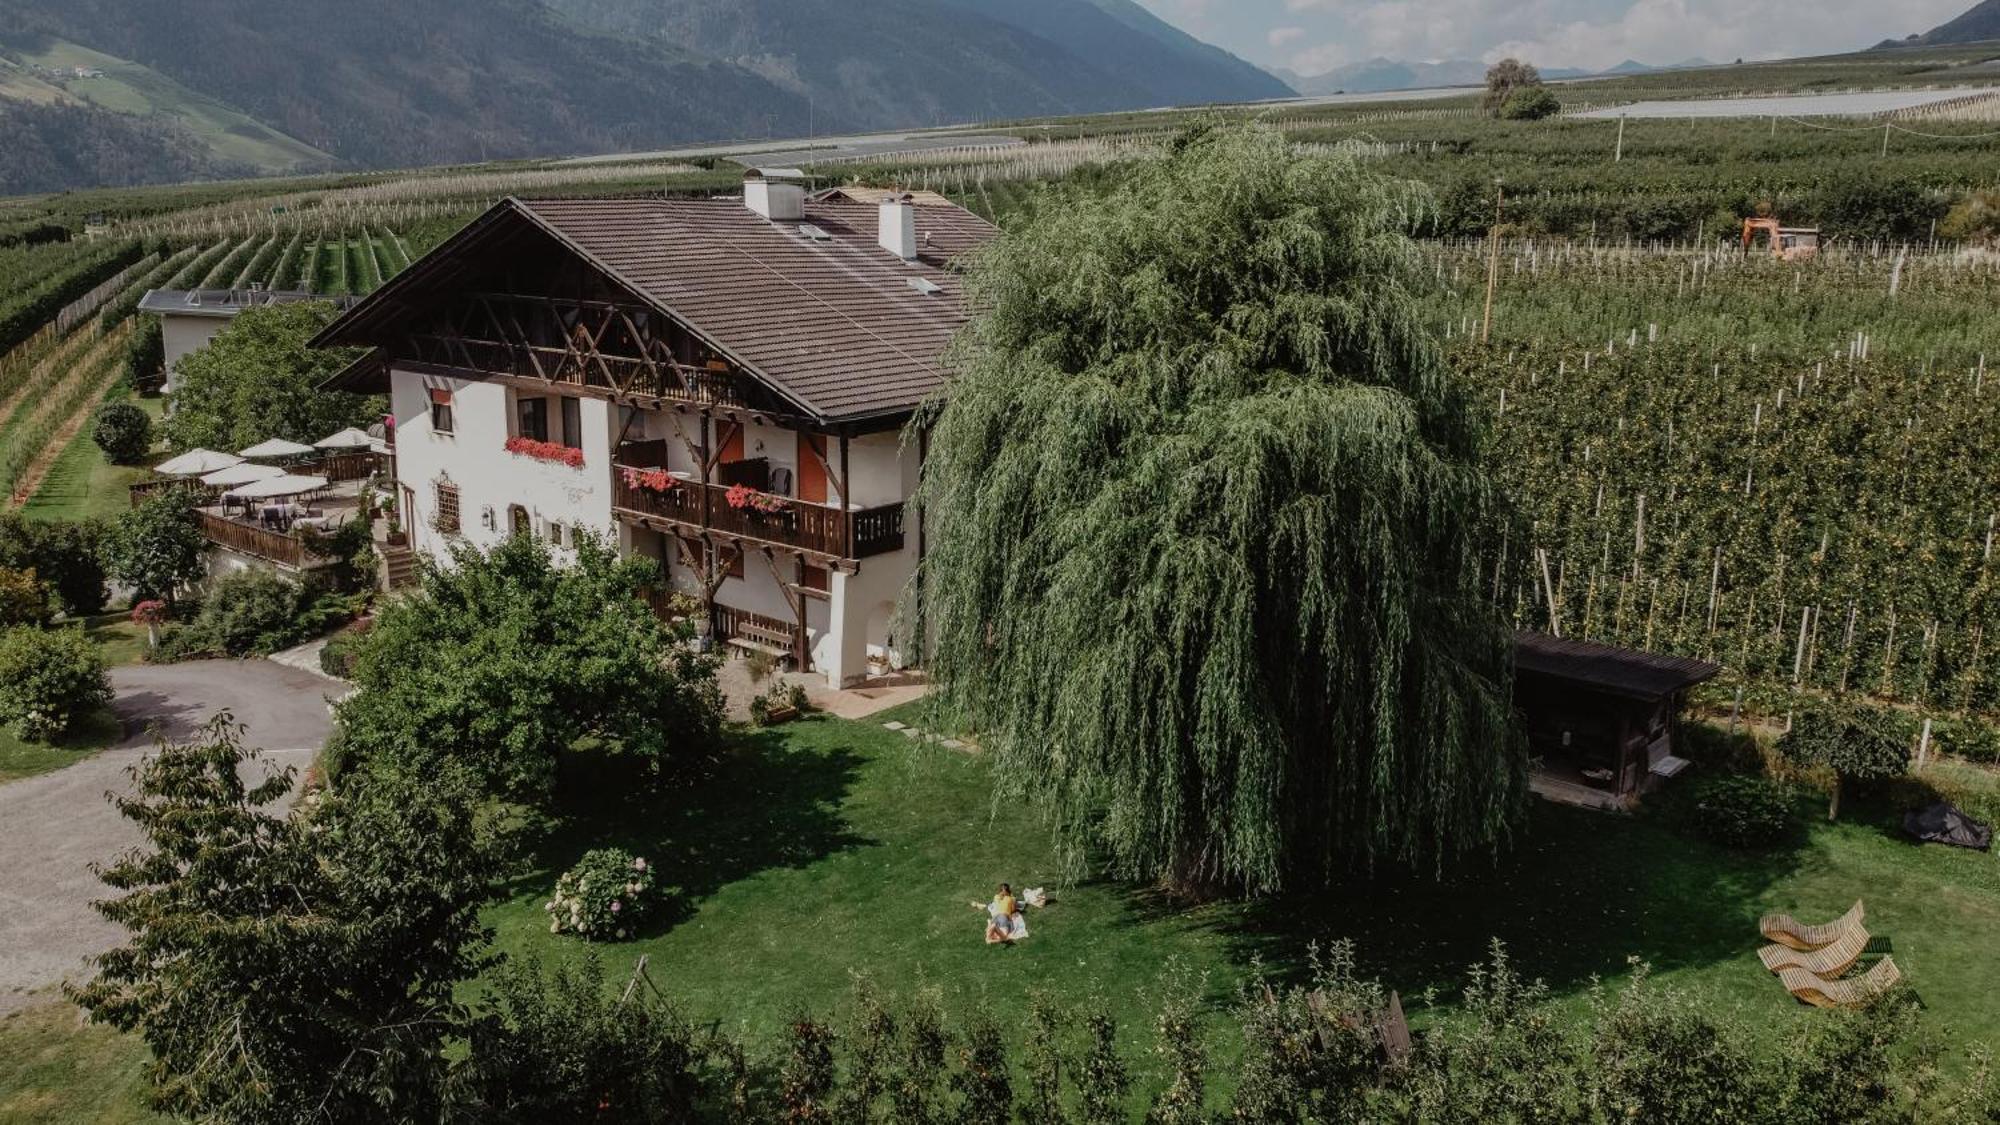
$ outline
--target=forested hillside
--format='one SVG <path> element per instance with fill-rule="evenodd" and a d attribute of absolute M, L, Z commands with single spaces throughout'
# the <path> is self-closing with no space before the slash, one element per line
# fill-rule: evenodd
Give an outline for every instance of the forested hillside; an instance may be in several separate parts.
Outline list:
<path fill-rule="evenodd" d="M 216 161 L 199 140 L 176 126 L 87 106 L 0 101 L 0 196 L 59 190 L 75 184 L 130 186 L 163 180 L 180 180 L 248 174 L 253 170 Z"/>
<path fill-rule="evenodd" d="M 209 128 L 203 137 L 213 164 L 241 163 L 227 148 L 247 128 L 268 128 L 312 158 L 295 166 L 401 167 L 508 158 L 639 150 L 689 142 L 905 127 L 1283 96 L 1284 84 L 1224 52 L 1186 36 L 1126 0 L 364 0 L 337 5 L 245 5 L 229 0 L 165 0 L 137 6 L 114 0 L 16 0 L 0 11 L 0 48 L 29 59 L 55 44 L 100 53 L 218 115 L 239 114 L 237 128 Z M 212 174 L 197 163 L 149 155 L 159 144 L 131 148 L 142 179 L 160 180 Z M 67 168 L 45 161 L 37 187 L 126 182 L 118 168 L 100 177 L 82 160 Z M 134 107 L 131 122 L 170 121 L 173 107 Z M 0 105 L 20 95 L 0 86 Z"/>
<path fill-rule="evenodd" d="M 13 42 L 39 31 L 142 63 L 356 166 L 406 166 L 539 154 L 603 151 L 714 137 L 805 131 L 807 100 L 733 65 L 691 55 L 665 44 L 583 34 L 532 0 L 358 0 L 338 5 L 244 5 L 225 0 L 169 0 L 137 6 L 113 0 L 21 0 L 0 18 L 0 41 Z"/>

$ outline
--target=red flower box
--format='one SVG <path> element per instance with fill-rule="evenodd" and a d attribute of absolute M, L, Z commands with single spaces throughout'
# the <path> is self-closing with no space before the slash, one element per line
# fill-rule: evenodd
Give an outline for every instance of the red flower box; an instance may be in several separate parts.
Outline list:
<path fill-rule="evenodd" d="M 540 441 L 525 437 L 516 436 L 508 439 L 504 447 L 509 453 L 579 469 L 584 466 L 584 455 L 581 449 L 566 446 L 556 442 Z"/>
<path fill-rule="evenodd" d="M 660 493 L 669 492 L 678 482 L 664 469 L 643 470 L 625 466 L 623 470 L 623 478 L 627 488 L 644 489 Z"/>
<path fill-rule="evenodd" d="M 725 494 L 725 501 L 733 509 L 740 510 L 749 509 L 764 514 L 776 514 L 785 510 L 788 502 L 785 497 L 756 490 L 746 485 L 739 484 L 729 488 Z"/>

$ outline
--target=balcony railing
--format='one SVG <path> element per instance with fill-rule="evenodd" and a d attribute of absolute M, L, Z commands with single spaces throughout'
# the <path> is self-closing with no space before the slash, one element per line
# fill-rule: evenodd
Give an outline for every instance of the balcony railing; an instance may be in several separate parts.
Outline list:
<path fill-rule="evenodd" d="M 838 558 L 869 558 L 903 548 L 903 505 L 899 503 L 852 511 L 780 496 L 776 510 L 766 512 L 753 507 L 735 508 L 728 505 L 728 487 L 678 479 L 664 492 L 626 481 L 626 466 L 614 466 L 615 506 L 621 510 L 715 532 L 727 536 Z M 703 506 L 704 489 L 707 497 L 706 513 Z"/>

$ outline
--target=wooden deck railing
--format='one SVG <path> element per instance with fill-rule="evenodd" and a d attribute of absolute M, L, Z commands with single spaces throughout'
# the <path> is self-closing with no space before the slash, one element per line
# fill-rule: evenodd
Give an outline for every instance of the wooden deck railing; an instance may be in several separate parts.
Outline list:
<path fill-rule="evenodd" d="M 293 471 L 312 473 L 325 476 L 331 484 L 367 479 L 376 472 L 381 463 L 381 458 L 372 451 L 331 453 L 315 465 Z"/>
<path fill-rule="evenodd" d="M 626 466 L 613 466 L 614 506 L 625 511 L 718 532 L 724 535 L 839 558 L 862 559 L 899 550 L 903 547 L 903 505 L 899 503 L 854 511 L 782 497 L 782 504 L 773 512 L 729 506 L 726 487 L 682 480 L 663 492 L 626 482 Z M 704 513 L 704 488 L 708 501 Z"/>
<path fill-rule="evenodd" d="M 129 485 L 129 498 L 132 506 L 137 507 L 154 494 L 173 489 L 188 489 L 207 490 L 199 482 L 191 479 L 163 477 L 155 479 L 140 481 Z"/>
<path fill-rule="evenodd" d="M 205 537 L 216 546 L 298 569 L 307 567 L 309 557 L 299 537 L 231 519 L 203 510 L 199 513 Z"/>

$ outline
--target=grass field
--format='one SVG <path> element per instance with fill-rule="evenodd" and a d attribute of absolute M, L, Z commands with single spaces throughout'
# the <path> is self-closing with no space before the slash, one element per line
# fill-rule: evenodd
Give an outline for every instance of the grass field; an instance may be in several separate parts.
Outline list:
<path fill-rule="evenodd" d="M 1207 976 L 1218 1077 L 1226 1074 L 1236 1046 L 1218 1014 L 1256 963 L 1281 978 L 1300 972 L 1309 942 L 1353 938 L 1366 968 L 1403 992 L 1418 1028 L 1450 1014 L 1450 998 L 1493 936 L 1508 942 L 1522 966 L 1579 1007 L 1595 978 L 1619 979 L 1637 956 L 1668 980 L 1781 1037 L 1816 1014 L 1793 1003 L 1756 961 L 1756 918 L 1772 908 L 1829 918 L 1862 896 L 1881 952 L 1894 951 L 1954 1051 L 2000 1040 L 2000 973 L 1987 952 L 2000 924 L 2000 868 L 1991 856 L 1908 845 L 1886 827 L 1886 810 L 1863 808 L 1834 826 L 1816 818 L 1817 801 L 1801 799 L 1801 835 L 1790 847 L 1759 854 L 1723 851 L 1672 831 L 1664 817 L 1617 818 L 1536 803 L 1512 852 L 1441 879 L 1390 872 L 1315 896 L 1190 908 L 1137 888 L 1101 881 L 1061 887 L 1052 849 L 1032 810 L 994 804 L 985 762 L 865 724 L 820 718 L 745 736 L 739 753 L 712 782 L 658 801 L 611 801 L 573 809 L 572 827 L 540 842 L 537 864 L 487 916 L 505 953 L 565 961 L 597 949 L 617 980 L 644 954 L 652 978 L 702 1020 L 714 1020 L 767 1053 L 795 1005 L 838 1015 L 862 974 L 893 995 L 935 987 L 950 1012 L 1019 1005 L 1030 989 L 1109 998 L 1142 1083 L 1150 1081 L 1149 1024 L 1158 982 L 1172 962 Z M 0 1120 L 137 1120 L 140 1049 L 134 1040 L 76 1026 L 73 1009 L 54 1002 L 0 1023 Z M 684 896 L 680 908 L 650 924 L 638 941 L 594 947 L 548 933 L 542 905 L 555 876 L 590 846 L 623 845 L 647 857 Z M 970 906 L 1000 880 L 1052 887 L 1052 905 L 1030 916 L 1031 938 L 1014 948 L 983 945 L 980 914 Z M 49 1117 L 19 1116 L 23 1108 L 61 1104 Z"/>
<path fill-rule="evenodd" d="M 54 1001 L 0 1018 L 0 1123 L 7 1125 L 125 1125 L 166 1120 L 146 1111 L 141 1095 L 147 1052 L 136 1039 L 111 1029 L 83 1024 L 78 1010 L 64 1002 Z"/>
<path fill-rule="evenodd" d="M 81 67 L 103 71 L 102 77 L 61 79 L 56 82 L 69 96 L 118 112 L 144 115 L 159 114 L 174 118 L 201 139 L 219 159 L 275 174 L 305 167 L 324 167 L 334 162 L 328 154 L 260 122 L 214 98 L 192 91 L 149 67 L 61 40 L 50 40 L 38 50 L 22 53 L 28 63 L 53 68 Z"/>
<path fill-rule="evenodd" d="M 130 508 L 127 486 L 150 475 L 147 467 L 111 465 L 93 439 L 87 425 L 61 454 L 22 511 L 26 517 L 36 519 L 81 519 L 113 516 Z M 163 410 L 164 399 L 157 397 L 134 397 L 129 399 L 145 410 L 157 425 Z"/>
<path fill-rule="evenodd" d="M 106 710 L 86 718 L 53 745 L 23 740 L 8 727 L 0 727 L 0 784 L 61 769 L 100 751 L 118 740 L 121 730 L 118 720 Z"/>

